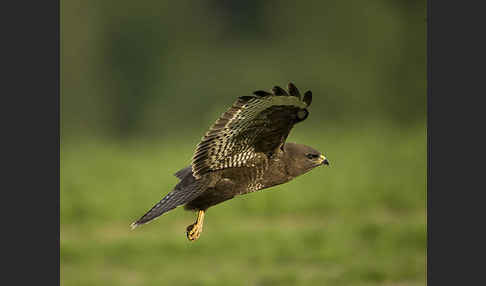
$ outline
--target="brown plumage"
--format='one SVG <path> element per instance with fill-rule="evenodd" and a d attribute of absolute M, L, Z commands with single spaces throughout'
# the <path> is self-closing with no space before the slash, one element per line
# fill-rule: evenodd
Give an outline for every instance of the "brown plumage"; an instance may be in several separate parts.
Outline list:
<path fill-rule="evenodd" d="M 252 96 L 242 96 L 216 121 L 197 146 L 191 165 L 179 171 L 174 175 L 181 180 L 175 188 L 141 218 L 132 224 L 132 228 L 150 221 L 166 212 L 184 204 L 187 210 L 194 210 L 198 212 L 197 221 L 186 229 L 189 240 L 196 240 L 202 231 L 203 220 L 205 212 L 208 208 L 237 196 L 282 184 L 323 164 L 329 164 L 326 158 L 318 151 L 305 145 L 284 142 L 295 124 L 305 120 L 309 113 L 307 109 L 312 101 L 312 93 L 308 90 L 302 99 L 298 89 L 290 82 L 287 91 L 277 86 L 272 89 L 272 93 L 264 91 L 255 91 Z"/>

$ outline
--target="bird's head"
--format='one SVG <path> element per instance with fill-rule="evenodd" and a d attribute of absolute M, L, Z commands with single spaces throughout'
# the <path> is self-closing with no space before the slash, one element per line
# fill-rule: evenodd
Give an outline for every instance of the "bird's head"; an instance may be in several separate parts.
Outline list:
<path fill-rule="evenodd" d="M 288 168 L 288 172 L 293 176 L 298 176 L 303 174 L 311 170 L 316 167 L 324 165 L 329 165 L 329 161 L 323 154 L 311 147 L 302 144 L 292 143 L 284 143 L 283 150 L 283 157 L 287 164 Z"/>

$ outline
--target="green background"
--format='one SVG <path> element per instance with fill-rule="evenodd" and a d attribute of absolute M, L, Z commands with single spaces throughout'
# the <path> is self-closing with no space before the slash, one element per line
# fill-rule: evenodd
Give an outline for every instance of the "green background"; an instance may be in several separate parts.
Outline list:
<path fill-rule="evenodd" d="M 61 257 L 61 285 L 426 285 L 426 192 L 427 148 L 426 111 L 426 1 L 347 0 L 343 1 L 107 1 L 63 1 L 61 5 Z M 287 141 L 306 144 L 324 152 L 332 166 L 315 169 L 289 183 L 234 199 L 210 209 L 206 217 L 204 231 L 197 242 L 188 242 L 184 229 L 194 221 L 194 214 L 178 208 L 133 231 L 128 226 L 162 198 L 179 181 L 172 174 L 189 164 L 196 145 L 209 127 L 237 98 L 260 89 L 269 90 L 275 85 L 286 86 L 290 80 L 302 91 L 313 90 L 313 100 L 307 120 L 295 126 Z"/>

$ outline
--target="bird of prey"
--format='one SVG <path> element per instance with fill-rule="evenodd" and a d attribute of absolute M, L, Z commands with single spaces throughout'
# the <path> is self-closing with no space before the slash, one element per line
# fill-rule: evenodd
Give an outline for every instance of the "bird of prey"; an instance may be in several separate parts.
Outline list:
<path fill-rule="evenodd" d="M 238 196 L 285 183 L 321 165 L 329 165 L 327 158 L 317 150 L 305 145 L 285 142 L 294 124 L 304 121 L 309 115 L 308 109 L 312 100 L 312 91 L 305 92 L 303 98 L 294 84 L 288 83 L 288 91 L 278 86 L 273 87 L 271 92 L 257 90 L 250 96 L 242 96 L 216 121 L 197 146 L 190 166 L 178 171 L 175 176 L 181 180 L 174 188 L 144 215 L 131 225 L 132 229 L 146 223 L 179 206 L 184 205 L 186 210 L 197 211 L 197 220 L 186 228 L 187 238 L 191 241 L 197 240 L 202 232 L 204 216 L 208 208 Z"/>

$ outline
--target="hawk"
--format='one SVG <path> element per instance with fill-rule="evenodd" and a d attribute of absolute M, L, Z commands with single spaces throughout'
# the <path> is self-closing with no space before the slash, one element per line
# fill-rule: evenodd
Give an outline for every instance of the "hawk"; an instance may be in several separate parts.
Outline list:
<path fill-rule="evenodd" d="M 308 172 L 318 166 L 330 164 L 325 156 L 315 149 L 305 145 L 285 142 L 293 126 L 307 118 L 309 114 L 308 108 L 312 100 L 312 91 L 305 92 L 303 98 L 294 84 L 288 83 L 288 91 L 278 86 L 273 87 L 271 92 L 257 90 L 250 96 L 241 96 L 212 126 L 197 146 L 190 166 L 178 171 L 175 175 L 180 180 L 173 190 L 164 197 L 144 215 L 131 225 L 132 229 L 146 223 L 179 206 L 184 205 L 186 210 L 197 211 L 197 220 L 186 228 L 187 238 L 191 241 L 197 240 L 202 232 L 204 216 L 208 208 L 238 196 L 257 191 L 288 182 L 298 176 Z"/>

